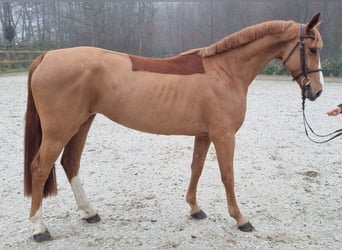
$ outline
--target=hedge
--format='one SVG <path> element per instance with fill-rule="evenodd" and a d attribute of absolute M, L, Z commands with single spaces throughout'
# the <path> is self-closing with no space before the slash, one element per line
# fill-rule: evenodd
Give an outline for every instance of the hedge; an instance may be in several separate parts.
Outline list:
<path fill-rule="evenodd" d="M 323 71 L 323 75 L 325 76 L 336 77 L 342 77 L 342 59 L 327 59 L 323 61 L 321 66 Z M 284 67 L 281 61 L 279 60 L 272 60 L 270 63 L 265 66 L 261 72 L 261 74 L 272 75 L 287 75 L 289 74 L 287 70 Z"/>

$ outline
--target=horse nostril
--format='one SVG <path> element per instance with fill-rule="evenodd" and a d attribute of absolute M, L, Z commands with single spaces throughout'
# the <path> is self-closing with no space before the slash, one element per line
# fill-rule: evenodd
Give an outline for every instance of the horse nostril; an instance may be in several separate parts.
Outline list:
<path fill-rule="evenodd" d="M 322 94 L 322 90 L 319 90 L 316 95 L 316 97 L 318 97 Z"/>

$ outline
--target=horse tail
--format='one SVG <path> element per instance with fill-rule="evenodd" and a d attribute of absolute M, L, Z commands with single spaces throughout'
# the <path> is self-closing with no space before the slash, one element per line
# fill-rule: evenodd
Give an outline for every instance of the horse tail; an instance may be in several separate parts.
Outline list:
<path fill-rule="evenodd" d="M 32 183 L 31 164 L 35 157 L 40 147 L 42 139 L 42 132 L 40 118 L 38 113 L 36 107 L 32 93 L 31 84 L 32 76 L 34 72 L 39 65 L 42 61 L 46 53 L 46 52 L 35 59 L 30 66 L 28 76 L 28 88 L 27 107 L 25 121 L 24 149 L 24 195 L 29 197 L 32 193 Z M 43 193 L 44 197 L 51 195 L 57 194 L 57 185 L 56 180 L 55 167 L 53 167 L 45 184 Z"/>

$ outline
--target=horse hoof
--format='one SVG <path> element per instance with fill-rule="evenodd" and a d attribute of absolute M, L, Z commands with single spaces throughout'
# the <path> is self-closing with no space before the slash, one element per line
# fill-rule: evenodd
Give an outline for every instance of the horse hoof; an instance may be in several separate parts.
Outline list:
<path fill-rule="evenodd" d="M 191 216 L 192 218 L 200 220 L 203 219 L 207 218 L 207 216 L 203 210 L 199 210 L 199 211 L 193 214 L 191 214 Z"/>
<path fill-rule="evenodd" d="M 97 214 L 93 216 L 84 220 L 86 220 L 86 222 L 91 223 L 96 223 L 101 221 L 101 219 L 99 215 Z"/>
<path fill-rule="evenodd" d="M 41 242 L 51 240 L 51 236 L 48 230 L 45 231 L 45 232 L 35 235 L 33 235 L 33 237 L 34 241 L 39 242 Z"/>
<path fill-rule="evenodd" d="M 250 222 L 247 222 L 247 223 L 238 227 L 239 230 L 243 232 L 251 232 L 255 230 L 255 228 L 253 226 Z"/>

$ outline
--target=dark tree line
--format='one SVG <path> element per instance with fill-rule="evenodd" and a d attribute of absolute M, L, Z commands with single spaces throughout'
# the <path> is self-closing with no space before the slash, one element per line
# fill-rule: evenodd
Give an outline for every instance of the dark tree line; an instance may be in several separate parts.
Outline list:
<path fill-rule="evenodd" d="M 4 2 L 0 3 L 0 18 L 2 30 L 0 30 L 0 46 L 5 47 L 15 46 L 20 47 L 40 46 L 44 49 L 85 45 L 95 46 L 130 53 L 152 56 L 163 56 L 172 55 L 191 48 L 205 46 L 229 34 L 249 25 L 273 19 L 292 20 L 299 22 L 306 22 L 315 12 L 321 12 L 324 22 L 321 26 L 321 32 L 325 41 L 325 47 L 322 54 L 323 58 L 333 58 L 340 59 L 342 52 L 342 20 L 340 16 L 342 12 L 342 0 L 317 0 L 299 1 L 295 0 L 273 1 L 241 0 L 243 1 L 229 0 L 186 1 L 120 0 L 54 1 L 30 1 Z"/>

